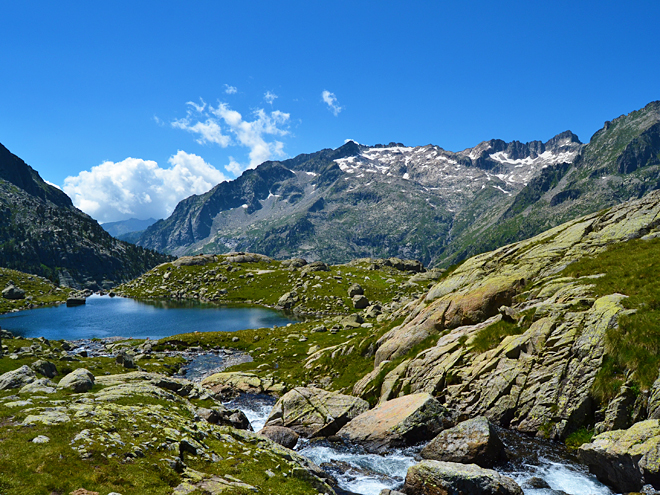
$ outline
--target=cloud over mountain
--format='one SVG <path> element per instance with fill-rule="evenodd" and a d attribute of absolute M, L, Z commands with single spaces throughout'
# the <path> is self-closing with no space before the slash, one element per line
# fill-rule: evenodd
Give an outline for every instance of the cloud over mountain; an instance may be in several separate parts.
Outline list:
<path fill-rule="evenodd" d="M 195 154 L 190 154 L 180 150 L 168 160 L 169 168 L 162 168 L 155 161 L 129 157 L 119 162 L 106 161 L 88 171 L 82 171 L 76 176 L 70 176 L 65 179 L 63 189 L 71 198 L 74 204 L 79 208 L 101 222 L 116 221 L 131 218 L 165 218 L 171 213 L 179 201 L 191 195 L 204 193 L 227 178 L 224 174 Z"/>

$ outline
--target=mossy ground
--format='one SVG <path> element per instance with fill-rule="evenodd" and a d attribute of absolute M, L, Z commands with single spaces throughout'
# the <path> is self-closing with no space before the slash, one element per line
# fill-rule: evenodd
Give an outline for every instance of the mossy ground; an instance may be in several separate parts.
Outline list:
<path fill-rule="evenodd" d="M 0 314 L 15 310 L 29 309 L 31 307 L 52 305 L 66 301 L 70 289 L 57 287 L 48 280 L 38 276 L 28 274 L 18 271 L 4 268 L 0 268 L 0 290 L 2 290 L 11 282 L 17 287 L 24 290 L 27 296 L 23 299 L 11 300 L 0 297 Z"/>
<path fill-rule="evenodd" d="M 660 285 L 656 282 L 660 277 L 660 239 L 632 240 L 614 245 L 608 250 L 596 256 L 585 258 L 568 266 L 561 275 L 577 277 L 588 275 L 605 274 L 589 281 L 594 284 L 593 292 L 598 296 L 619 293 L 629 296 L 623 301 L 624 306 L 633 310 L 632 314 L 621 315 L 618 327 L 609 329 L 606 334 L 606 344 L 607 358 L 597 378 L 594 391 L 599 398 L 606 400 L 612 398 L 626 378 L 626 373 L 631 373 L 633 379 L 641 389 L 649 388 L 657 377 L 660 364 Z"/>
<path fill-rule="evenodd" d="M 366 317 L 366 324 L 355 328 L 342 326 L 341 319 L 356 311 L 346 289 L 359 282 L 370 302 L 386 306 L 424 290 L 427 285 L 406 284 L 412 274 L 389 267 L 374 269 L 369 262 L 332 266 L 330 270 L 303 274 L 300 270 L 292 271 L 274 261 L 228 265 L 219 262 L 201 266 L 162 265 L 118 290 L 124 295 L 157 301 L 186 300 L 216 304 L 257 304 L 274 307 L 282 294 L 295 289 L 306 312 L 315 316 L 283 327 L 251 329 L 234 332 L 192 332 L 154 341 L 153 356 L 140 357 L 136 364 L 144 370 L 167 374 L 175 373 L 184 361 L 179 357 L 166 357 L 164 351 L 201 347 L 206 350 L 225 348 L 249 353 L 254 361 L 233 367 L 232 371 L 248 371 L 284 384 L 289 388 L 301 385 L 315 384 L 330 390 L 349 392 L 357 380 L 372 369 L 374 344 L 379 337 L 401 321 L 387 318 Z M 144 457 L 129 455 L 134 444 L 162 445 L 165 434 L 161 424 L 142 413 L 117 415 L 113 428 L 124 444 L 94 440 L 86 444 L 83 457 L 71 442 L 83 427 L 74 422 L 51 426 L 22 426 L 29 409 L 77 400 L 69 392 L 61 391 L 43 398 L 33 397 L 27 407 L 5 407 L 6 403 L 26 399 L 22 397 L 7 399 L 18 392 L 14 390 L 0 392 L 0 494 L 68 493 L 80 487 L 101 493 L 150 494 L 170 493 L 185 477 L 173 470 L 163 459 L 178 454 L 153 448 L 144 448 Z M 187 456 L 185 461 L 189 468 L 211 475 L 233 476 L 265 493 L 298 495 L 317 492 L 313 485 L 280 455 L 259 447 L 258 443 L 225 427 L 224 435 L 205 438 L 205 445 L 219 457 L 212 463 L 200 456 Z M 97 376 L 128 372 L 111 357 L 67 357 L 60 341 L 14 338 L 3 340 L 5 355 L 0 360 L 0 374 L 42 358 L 55 363 L 59 373 L 55 380 L 74 369 L 84 367 Z M 140 396 L 114 401 L 114 409 L 164 411 L 191 419 L 186 411 L 158 398 Z M 324 353 L 308 367 L 304 363 L 314 349 L 332 348 L 338 351 Z M 115 347 L 135 348 L 144 341 L 132 339 L 114 343 Z M 45 444 L 34 444 L 30 441 L 38 435 L 46 435 L 52 440 Z M 243 489 L 233 487 L 225 493 L 249 493 Z M 209 407 L 208 401 L 190 401 L 199 407 Z M 323 325 L 325 332 L 313 331 Z M 97 384 L 91 393 L 102 389 Z"/>

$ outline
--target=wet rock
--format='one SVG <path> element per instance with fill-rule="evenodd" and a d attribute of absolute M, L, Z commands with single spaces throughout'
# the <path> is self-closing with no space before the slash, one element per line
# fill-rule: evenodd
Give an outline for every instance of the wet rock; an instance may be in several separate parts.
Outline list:
<path fill-rule="evenodd" d="M 332 436 L 351 420 L 368 410 L 369 406 L 367 402 L 355 397 L 327 391 L 317 388 L 297 387 L 280 398 L 273 408 L 264 426 L 283 426 L 291 429 L 305 438 Z"/>
<path fill-rule="evenodd" d="M 0 375 L 0 390 L 3 390 L 20 388 L 36 380 L 37 378 L 33 370 L 26 365 L 24 365 L 17 369 Z"/>
<path fill-rule="evenodd" d="M 502 475 L 493 470 L 481 468 L 475 464 L 464 464 L 430 460 L 426 460 L 409 468 L 406 478 L 404 488 L 405 493 L 419 495 L 461 495 L 465 494 L 486 495 L 523 495 L 522 489 L 510 478 Z"/>
<path fill-rule="evenodd" d="M 45 360 L 36 360 L 31 366 L 33 370 L 48 378 L 54 378 L 58 373 L 55 364 Z"/>
<path fill-rule="evenodd" d="M 421 453 L 422 458 L 450 462 L 455 462 L 467 464 L 476 464 L 487 469 L 506 460 L 504 446 L 490 422 L 485 417 L 477 417 L 463 422 L 452 428 L 443 431 L 424 447 Z"/>
<path fill-rule="evenodd" d="M 551 489 L 551 486 L 543 479 L 539 477 L 531 477 L 522 484 L 522 488 L 539 489 Z"/>
<path fill-rule="evenodd" d="M 57 389 L 63 389 L 70 390 L 77 393 L 87 392 L 93 388 L 95 381 L 95 377 L 90 371 L 84 368 L 79 368 L 63 377 L 58 384 Z"/>
<path fill-rule="evenodd" d="M 203 408 L 199 408 L 196 414 L 202 419 L 212 424 L 217 424 L 229 426 L 239 429 L 248 430 L 252 430 L 251 424 L 243 412 L 237 409 L 229 409 L 219 405 L 216 405 L 213 409 Z"/>
<path fill-rule="evenodd" d="M 263 378 L 251 373 L 237 372 L 222 372 L 210 376 L 201 381 L 201 386 L 224 398 L 230 398 L 234 397 L 240 393 L 265 394 L 279 396 L 283 395 L 286 391 L 286 386 L 273 380 L 272 378 Z"/>
<path fill-rule="evenodd" d="M 280 426 L 266 426 L 257 433 L 284 447 L 291 449 L 295 447 L 299 439 L 299 435 L 292 429 Z"/>
<path fill-rule="evenodd" d="M 426 393 L 420 393 L 402 397 L 388 401 L 358 416 L 340 430 L 337 435 L 345 441 L 361 445 L 370 452 L 382 453 L 393 447 L 399 447 L 412 444 L 432 438 L 445 428 L 451 425 L 448 412 L 434 397 Z"/>
<path fill-rule="evenodd" d="M 382 489 L 379 495 L 405 495 L 404 493 L 399 491 L 388 489 Z"/>
<path fill-rule="evenodd" d="M 355 283 L 348 288 L 348 295 L 351 299 L 352 298 L 357 295 L 364 295 L 364 290 L 359 284 Z"/>
<path fill-rule="evenodd" d="M 14 300 L 23 299 L 25 298 L 25 291 L 13 285 L 9 285 L 4 289 L 2 291 L 2 297 L 6 299 Z"/>
<path fill-rule="evenodd" d="M 580 459 L 589 466 L 590 471 L 602 482 L 609 485 L 622 492 L 640 491 L 645 484 L 651 484 L 656 487 L 660 487 L 660 420 L 654 419 L 640 422 L 625 430 L 617 430 L 603 433 L 593 438 L 591 443 L 582 445 L 578 451 Z"/>

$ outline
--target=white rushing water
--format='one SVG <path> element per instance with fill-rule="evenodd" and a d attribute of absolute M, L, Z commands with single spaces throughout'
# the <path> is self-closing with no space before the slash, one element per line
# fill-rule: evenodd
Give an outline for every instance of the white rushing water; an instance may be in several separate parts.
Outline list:
<path fill-rule="evenodd" d="M 395 449 L 387 455 L 369 454 L 357 448 L 349 450 L 325 441 L 311 442 L 301 439 L 296 450 L 331 473 L 336 479 L 342 489 L 361 495 L 379 495 L 383 488 L 396 489 L 402 487 L 408 468 L 420 461 L 415 457 L 416 449 Z M 512 478 L 522 487 L 525 495 L 549 495 L 564 492 L 569 495 L 613 495 L 612 491 L 601 483 L 582 466 L 566 462 L 558 462 L 540 457 L 537 464 L 524 464 L 520 469 L 513 471 L 498 470 L 503 474 Z M 274 403 L 274 399 L 264 396 L 252 396 L 237 399 L 226 404 L 227 407 L 241 409 L 250 421 L 254 431 L 259 431 L 264 425 Z M 547 486 L 543 488 L 533 488 L 528 486 L 534 478 L 542 480 Z"/>

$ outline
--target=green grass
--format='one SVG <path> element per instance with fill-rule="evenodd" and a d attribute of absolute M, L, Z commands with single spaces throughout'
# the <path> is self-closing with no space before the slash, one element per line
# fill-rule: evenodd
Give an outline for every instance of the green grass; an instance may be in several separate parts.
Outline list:
<path fill-rule="evenodd" d="M 609 360 L 605 361 L 596 381 L 594 391 L 595 395 L 602 399 L 610 399 L 616 394 L 626 372 L 631 372 L 633 380 L 643 389 L 649 388 L 657 377 L 660 364 L 660 286 L 657 282 L 660 278 L 660 240 L 655 239 L 650 241 L 634 240 L 623 243 L 619 243 L 597 256 L 584 259 L 570 265 L 563 271 L 562 275 L 575 277 L 598 274 L 605 276 L 588 281 L 594 284 L 594 292 L 596 296 L 618 293 L 628 296 L 623 302 L 625 307 L 636 310 L 634 314 L 620 316 L 618 327 L 606 331 L 606 350 Z"/>
<path fill-rule="evenodd" d="M 17 287 L 25 291 L 25 299 L 11 300 L 0 297 L 0 314 L 16 309 L 20 310 L 27 309 L 31 306 L 46 306 L 65 302 L 71 289 L 57 287 L 49 281 L 38 276 L 29 274 L 14 270 L 4 268 L 0 268 L 0 291 L 4 289 L 11 281 Z"/>
<path fill-rule="evenodd" d="M 567 436 L 565 443 L 569 450 L 573 450 L 577 449 L 582 445 L 586 443 L 590 443 L 594 435 L 594 431 L 584 427 L 583 427 Z"/>
<path fill-rule="evenodd" d="M 510 322 L 503 320 L 498 321 L 484 328 L 478 332 L 470 344 L 470 350 L 474 353 L 479 354 L 495 348 L 501 343 L 504 338 L 508 336 L 519 335 L 523 333 L 530 327 L 533 320 L 533 310 L 522 312 L 519 316 L 519 323 Z"/>

